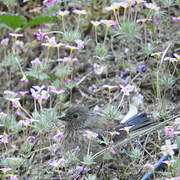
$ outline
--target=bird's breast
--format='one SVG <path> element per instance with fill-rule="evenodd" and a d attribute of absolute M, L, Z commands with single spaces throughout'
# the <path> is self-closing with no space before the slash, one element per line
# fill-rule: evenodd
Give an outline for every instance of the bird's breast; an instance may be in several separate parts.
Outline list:
<path fill-rule="evenodd" d="M 74 130 L 68 131 L 70 130 L 65 130 L 64 132 L 64 136 L 62 140 L 62 145 L 65 153 L 66 152 L 71 151 L 71 152 L 78 148 L 79 149 L 79 153 L 80 157 L 82 157 L 87 154 L 87 152 L 92 152 L 94 154 L 98 152 L 102 147 L 99 144 L 96 139 L 90 140 L 83 136 L 85 132 L 85 130 Z M 88 151 L 88 147 L 90 148 L 89 151 Z M 90 146 L 89 144 L 90 142 Z"/>

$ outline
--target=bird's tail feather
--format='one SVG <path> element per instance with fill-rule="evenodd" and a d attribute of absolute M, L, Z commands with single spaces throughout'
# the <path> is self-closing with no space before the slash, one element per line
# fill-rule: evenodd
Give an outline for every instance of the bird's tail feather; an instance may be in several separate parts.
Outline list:
<path fill-rule="evenodd" d="M 133 126 L 131 127 L 131 131 L 132 131 L 142 128 L 151 124 L 154 123 L 147 115 L 146 113 L 142 112 L 143 113 L 139 113 L 135 115 L 129 119 L 124 123 L 122 124 L 124 127 Z"/>
<path fill-rule="evenodd" d="M 121 123 L 119 127 L 116 127 L 115 131 L 119 132 L 119 134 L 115 136 L 114 136 L 113 140 L 116 142 L 125 138 L 128 136 L 128 132 L 125 130 L 127 130 L 129 126 L 130 127 L 129 131 L 132 132 L 130 131 L 135 131 L 141 129 L 141 128 L 145 128 L 150 125 L 156 123 L 154 122 L 149 118 L 147 114 L 143 112 L 144 113 L 139 113 L 135 115 L 129 119 L 124 123 Z"/>

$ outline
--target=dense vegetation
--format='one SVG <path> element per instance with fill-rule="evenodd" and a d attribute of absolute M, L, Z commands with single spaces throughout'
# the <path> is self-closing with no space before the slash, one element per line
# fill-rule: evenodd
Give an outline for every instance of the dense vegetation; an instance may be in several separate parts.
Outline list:
<path fill-rule="evenodd" d="M 70 1 L 50 0 L 39 1 L 27 0 L 22 1 L 14 0 L 0 0 L 0 88 L 0 109 L 0 178 L 13 180 L 74 179 L 90 180 L 101 179 L 134 179 L 140 179 L 149 168 L 154 171 L 152 179 L 180 179 L 180 154 L 178 150 L 180 146 L 180 48 L 180 23 L 180 0 L 156 0 L 152 1 L 138 0 L 115 1 L 111 0 L 74 0 Z M 88 153 L 83 160 L 78 159 L 78 150 L 67 153 L 61 153 L 61 139 L 64 138 L 63 132 L 64 124 L 57 118 L 69 107 L 74 104 L 83 105 L 109 119 L 122 119 L 138 111 L 145 111 L 157 125 L 129 136 L 125 140 L 114 145 L 110 142 L 106 142 L 106 152 L 100 162 L 96 160 L 94 154 Z M 165 166 L 163 171 L 156 171 L 154 165 L 163 155 L 168 158 L 161 163 Z M 97 138 L 92 135 L 84 137 L 90 142 L 92 138 Z M 112 132 L 112 136 L 116 133 Z"/>

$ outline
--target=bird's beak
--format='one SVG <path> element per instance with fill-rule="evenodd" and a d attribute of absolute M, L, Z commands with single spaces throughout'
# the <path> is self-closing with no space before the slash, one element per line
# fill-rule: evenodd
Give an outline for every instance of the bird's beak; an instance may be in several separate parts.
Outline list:
<path fill-rule="evenodd" d="M 57 116 L 57 118 L 63 121 L 67 121 L 67 116 L 65 115 L 59 115 L 61 116 Z"/>

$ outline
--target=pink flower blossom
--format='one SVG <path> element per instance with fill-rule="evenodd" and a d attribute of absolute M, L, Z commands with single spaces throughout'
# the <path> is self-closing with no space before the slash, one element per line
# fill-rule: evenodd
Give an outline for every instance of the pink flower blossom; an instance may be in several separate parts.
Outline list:
<path fill-rule="evenodd" d="M 164 180 L 180 180 L 180 175 L 179 177 L 167 178 Z"/>
<path fill-rule="evenodd" d="M 82 15 L 86 15 L 87 14 L 85 10 L 82 10 L 74 9 L 73 12 L 74 13 L 80 16 Z"/>
<path fill-rule="evenodd" d="M 7 46 L 9 42 L 9 38 L 4 38 L 6 39 L 2 39 L 0 43 L 2 46 Z"/>
<path fill-rule="evenodd" d="M 29 136 L 26 140 L 31 143 L 32 142 L 37 138 L 34 136 Z"/>
<path fill-rule="evenodd" d="M 84 42 L 81 40 L 75 40 L 75 42 L 77 45 L 77 49 L 81 49 L 84 48 Z"/>
<path fill-rule="evenodd" d="M 93 65 L 94 69 L 94 73 L 98 75 L 100 75 L 105 72 L 107 71 L 107 66 L 106 65 L 102 65 L 95 63 Z"/>
<path fill-rule="evenodd" d="M 170 57 L 166 57 L 165 56 L 164 61 L 174 62 L 178 62 L 179 61 L 175 58 Z"/>
<path fill-rule="evenodd" d="M 60 58 L 56 60 L 59 62 L 73 62 L 77 61 L 77 58 L 67 57 L 63 57 L 65 58 Z"/>
<path fill-rule="evenodd" d="M 114 2 L 109 6 L 104 8 L 105 11 L 112 11 L 110 10 L 115 11 L 120 8 L 121 4 L 118 2 Z"/>
<path fill-rule="evenodd" d="M 180 20 L 180 16 L 176 17 L 172 17 L 172 20 L 175 21 L 176 21 Z"/>
<path fill-rule="evenodd" d="M 64 11 L 60 10 L 57 12 L 57 15 L 61 16 L 62 17 L 63 17 L 69 14 L 69 11 L 65 10 Z"/>
<path fill-rule="evenodd" d="M 19 180 L 19 179 L 16 175 L 12 174 L 8 174 L 10 173 L 6 174 L 6 177 L 10 179 L 8 180 Z"/>
<path fill-rule="evenodd" d="M 58 160 L 51 160 L 49 163 L 49 165 L 53 167 L 54 168 L 59 168 L 60 166 L 60 165 L 64 164 L 65 160 L 65 159 L 62 158 Z"/>
<path fill-rule="evenodd" d="M 16 39 L 19 37 L 23 37 L 25 35 L 22 34 L 14 33 L 10 33 L 8 34 Z"/>
<path fill-rule="evenodd" d="M 55 37 L 54 36 L 50 38 L 47 36 L 46 37 L 46 43 L 42 43 L 42 46 L 47 46 L 48 48 L 52 47 L 56 47 L 57 43 L 56 44 Z"/>
<path fill-rule="evenodd" d="M 43 4 L 47 6 L 52 4 L 56 2 L 58 0 L 44 0 L 43 3 Z"/>
<path fill-rule="evenodd" d="M 124 8 L 125 9 L 129 7 L 129 3 L 126 1 L 122 1 L 124 2 L 120 2 L 120 6 Z"/>
<path fill-rule="evenodd" d="M 180 60 L 180 55 L 176 53 L 173 54 L 176 59 L 179 60 Z"/>
<path fill-rule="evenodd" d="M 3 135 L 0 135 L 0 144 L 8 144 L 9 142 L 9 138 L 8 134 L 4 133 Z"/>
<path fill-rule="evenodd" d="M 154 165 L 150 163 L 147 163 L 143 166 L 146 168 L 154 170 L 155 168 L 155 166 Z"/>
<path fill-rule="evenodd" d="M 20 98 L 6 98 L 7 100 L 11 102 L 13 107 L 16 108 L 20 108 L 21 107 L 20 100 L 19 102 Z"/>
<path fill-rule="evenodd" d="M 162 56 L 160 55 L 164 53 L 162 52 L 155 52 L 157 53 L 152 53 L 151 56 L 157 56 L 159 58 Z"/>
<path fill-rule="evenodd" d="M 20 82 L 24 83 L 28 83 L 29 81 L 27 77 L 25 76 L 27 75 L 23 75 L 23 76 L 20 80 Z"/>
<path fill-rule="evenodd" d="M 25 126 L 26 128 L 28 126 L 33 122 L 37 120 L 31 119 L 30 118 L 28 119 L 20 120 L 18 123 L 19 126 L 21 127 Z"/>
<path fill-rule="evenodd" d="M 104 85 L 102 86 L 102 87 L 110 90 L 115 89 L 119 88 L 118 87 L 118 86 Z"/>
<path fill-rule="evenodd" d="M 176 160 L 167 160 L 165 161 L 162 162 L 166 164 L 169 166 L 170 166 L 176 162 Z"/>
<path fill-rule="evenodd" d="M 0 112 L 0 119 L 2 119 L 8 116 L 7 115 L 7 114 L 3 112 Z"/>
<path fill-rule="evenodd" d="M 111 20 L 101 20 L 100 22 L 106 26 L 106 28 L 113 28 L 117 25 L 115 21 Z"/>
<path fill-rule="evenodd" d="M 109 144 L 108 148 L 107 148 L 109 152 L 113 153 L 111 154 L 116 154 L 116 152 L 114 148 L 114 144 L 112 140 Z"/>
<path fill-rule="evenodd" d="M 48 91 L 44 90 L 45 86 L 33 86 L 30 90 L 34 99 L 37 100 L 38 100 L 39 104 L 42 100 L 47 100 L 49 98 L 49 94 Z"/>
<path fill-rule="evenodd" d="M 134 86 L 128 85 L 124 86 L 120 85 L 120 86 L 122 89 L 121 90 L 125 96 L 129 96 L 130 95 L 130 91 L 131 93 L 134 89 Z"/>
<path fill-rule="evenodd" d="M 40 41 L 44 40 L 46 35 L 43 31 L 42 29 L 39 29 L 37 33 L 33 33 L 36 35 L 37 40 L 41 40 Z"/>
<path fill-rule="evenodd" d="M 128 126 L 120 129 L 118 130 L 122 130 L 126 131 L 127 134 L 129 134 L 130 129 L 134 126 Z"/>
<path fill-rule="evenodd" d="M 101 24 L 101 22 L 99 21 L 91 21 L 91 24 L 94 24 L 92 25 L 96 27 Z"/>
<path fill-rule="evenodd" d="M 17 93 L 21 95 L 21 96 L 25 96 L 29 91 L 20 91 Z"/>
<path fill-rule="evenodd" d="M 159 11 L 160 10 L 160 6 L 159 8 L 155 3 L 145 3 L 146 8 L 147 8 L 153 11 Z"/>
<path fill-rule="evenodd" d="M 136 0 L 137 5 L 142 3 L 146 3 L 146 1 L 144 0 Z"/>
<path fill-rule="evenodd" d="M 174 123 L 177 125 L 180 125 L 180 117 L 178 118 L 176 118 Z"/>
<path fill-rule="evenodd" d="M 152 19 L 148 18 L 144 18 L 142 19 L 137 19 L 136 22 L 139 23 L 145 23 L 149 21 L 152 21 Z"/>
<path fill-rule="evenodd" d="M 0 171 L 4 172 L 2 173 L 5 174 L 10 171 L 12 171 L 12 169 L 10 168 L 0 168 Z"/>
<path fill-rule="evenodd" d="M 32 65 L 37 64 L 41 64 L 40 59 L 38 57 L 33 60 L 31 62 Z"/>
<path fill-rule="evenodd" d="M 58 132 L 54 137 L 54 138 L 59 139 L 64 138 L 64 134 L 62 132 Z"/>
<path fill-rule="evenodd" d="M 174 127 L 172 126 L 166 126 L 164 129 L 166 135 L 171 136 L 175 135 L 174 134 Z"/>
<path fill-rule="evenodd" d="M 5 95 L 10 96 L 16 96 L 18 94 L 14 92 L 9 90 L 5 90 L 4 93 Z"/>
<path fill-rule="evenodd" d="M 97 138 L 98 134 L 89 130 L 86 130 L 84 134 L 82 135 L 85 137 L 90 140 L 95 139 Z"/>
<path fill-rule="evenodd" d="M 171 144 L 171 141 L 170 140 L 166 140 L 165 143 L 165 145 L 161 146 L 161 150 L 164 155 L 167 155 L 168 154 L 172 156 L 174 155 L 174 149 L 177 149 L 177 144 Z"/>

